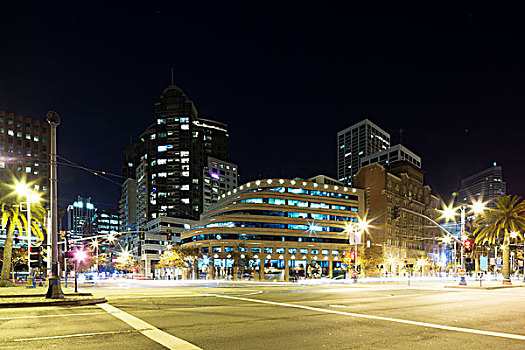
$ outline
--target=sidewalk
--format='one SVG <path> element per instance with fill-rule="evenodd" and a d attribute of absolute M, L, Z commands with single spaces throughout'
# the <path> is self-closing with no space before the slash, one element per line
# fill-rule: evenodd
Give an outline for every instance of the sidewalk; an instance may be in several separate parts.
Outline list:
<path fill-rule="evenodd" d="M 482 280 L 480 286 L 480 281 L 467 280 L 467 285 L 459 285 L 459 282 L 452 284 L 451 283 L 444 286 L 444 288 L 468 289 L 488 290 L 497 289 L 501 289 L 516 288 L 525 287 L 525 283 L 521 280 L 512 280 L 512 285 L 503 285 L 501 281 L 492 280 L 488 281 Z"/>
<path fill-rule="evenodd" d="M 75 293 L 74 289 L 61 287 L 65 297 L 64 299 L 47 299 L 45 295 L 47 291 L 47 287 L 26 288 L 25 285 L 21 285 L 13 287 L 6 287 L 0 288 L 0 308 L 14 308 L 25 307 L 48 306 L 79 306 L 88 305 L 106 302 L 106 298 L 94 298 L 92 293 Z"/>

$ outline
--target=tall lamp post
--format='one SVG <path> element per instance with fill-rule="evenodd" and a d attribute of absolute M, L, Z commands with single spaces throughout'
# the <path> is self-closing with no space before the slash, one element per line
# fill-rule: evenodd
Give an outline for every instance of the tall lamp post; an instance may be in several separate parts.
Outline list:
<path fill-rule="evenodd" d="M 51 274 L 48 280 L 48 290 L 46 294 L 46 298 L 55 299 L 63 299 L 64 295 L 61 288 L 60 279 L 58 272 L 58 222 L 57 199 L 57 171 L 56 148 L 56 129 L 60 122 L 60 116 L 54 111 L 50 111 L 46 113 L 46 119 L 50 126 L 50 141 L 51 145 L 50 152 L 50 200 L 51 222 L 50 224 L 51 232 L 47 233 L 51 235 Z"/>

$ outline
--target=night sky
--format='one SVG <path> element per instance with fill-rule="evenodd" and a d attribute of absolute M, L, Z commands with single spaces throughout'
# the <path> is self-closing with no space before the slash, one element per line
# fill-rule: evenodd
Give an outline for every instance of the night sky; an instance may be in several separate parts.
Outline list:
<path fill-rule="evenodd" d="M 173 1 L 168 3 L 144 2 L 136 6 L 124 1 L 118 5 L 90 2 L 61 5 L 23 2 L 24 7 L 11 7 L 3 2 L 0 6 L 0 109 L 44 120 L 48 109 L 55 109 L 63 119 L 58 131 L 58 154 L 83 166 L 119 174 L 125 146 L 154 121 L 153 106 L 170 80 L 170 69 L 174 68 L 174 81 L 194 102 L 201 117 L 220 121 L 229 125 L 231 161 L 238 164 L 242 183 L 260 177 L 308 177 L 320 174 L 336 176 L 336 133 L 366 117 L 391 134 L 392 144 L 399 143 L 399 129 L 403 128 L 403 144 L 421 157 L 428 184 L 446 200 L 459 186 L 460 179 L 491 166 L 495 160 L 501 165 L 509 193 L 525 196 L 523 153 L 525 104 L 524 31 L 518 9 L 486 7 L 476 4 L 432 7 L 384 8 L 378 3 L 367 9 L 344 3 L 302 1 L 294 5 L 283 2 L 257 1 L 221 2 Z M 79 195 L 90 196 L 97 206 L 108 208 L 118 206 L 120 186 L 80 170 L 61 165 L 59 169 L 59 200 L 62 208 Z"/>

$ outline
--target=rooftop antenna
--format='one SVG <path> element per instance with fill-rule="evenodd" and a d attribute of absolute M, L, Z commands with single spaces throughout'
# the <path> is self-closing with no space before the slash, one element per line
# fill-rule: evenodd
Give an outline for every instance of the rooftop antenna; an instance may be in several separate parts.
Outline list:
<path fill-rule="evenodd" d="M 171 85 L 173 85 L 173 68 L 171 68 Z"/>
<path fill-rule="evenodd" d="M 400 137 L 400 144 L 402 144 L 403 130 L 403 128 L 401 128 L 399 129 Z"/>

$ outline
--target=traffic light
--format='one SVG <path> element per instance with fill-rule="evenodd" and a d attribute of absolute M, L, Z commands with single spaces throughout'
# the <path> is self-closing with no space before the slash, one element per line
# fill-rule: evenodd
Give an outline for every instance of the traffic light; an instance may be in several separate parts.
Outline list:
<path fill-rule="evenodd" d="M 41 256 L 42 250 L 42 246 L 31 246 L 30 249 L 30 267 L 34 268 L 41 267 L 42 265 L 42 254 Z"/>
<path fill-rule="evenodd" d="M 144 240 L 144 232 L 140 231 L 142 232 L 139 232 L 139 238 L 140 240 Z"/>
<path fill-rule="evenodd" d="M 350 259 L 353 261 L 355 261 L 356 256 L 355 252 L 350 252 Z"/>
<path fill-rule="evenodd" d="M 463 243 L 466 250 L 469 251 L 472 249 L 472 241 L 468 239 L 466 239 Z"/>
<path fill-rule="evenodd" d="M 171 230 L 167 230 L 167 241 L 170 242 L 172 241 L 172 232 Z"/>
<path fill-rule="evenodd" d="M 19 244 L 20 241 L 18 236 L 16 234 L 14 237 L 14 244 L 17 244 L 15 245 Z"/>

